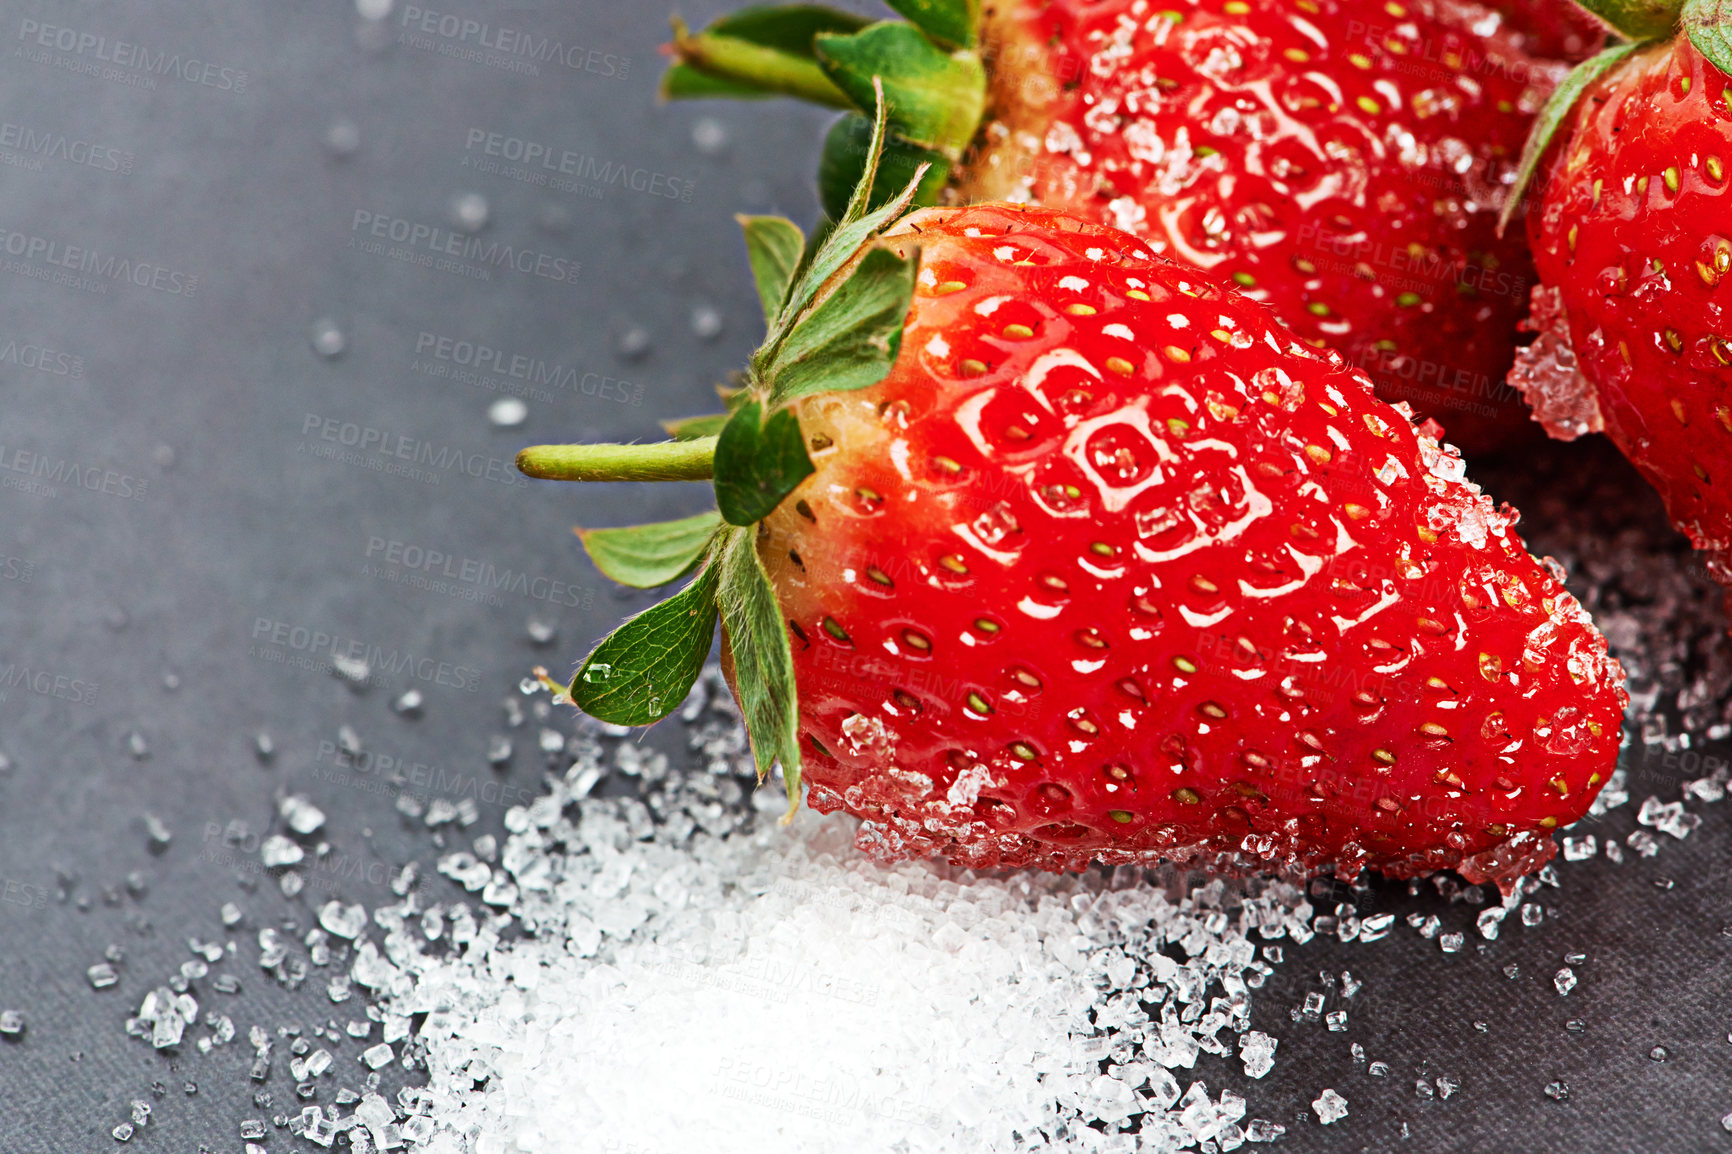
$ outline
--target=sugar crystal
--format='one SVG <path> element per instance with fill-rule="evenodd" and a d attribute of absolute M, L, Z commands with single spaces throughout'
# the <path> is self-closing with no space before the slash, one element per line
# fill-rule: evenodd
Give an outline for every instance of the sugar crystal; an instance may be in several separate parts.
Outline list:
<path fill-rule="evenodd" d="M 303 836 L 308 836 L 318 831 L 325 824 L 325 813 L 302 795 L 288 795 L 278 803 L 279 814 L 292 831 Z"/>
<path fill-rule="evenodd" d="M 1321 1124 L 1329 1125 L 1348 1114 L 1348 1101 L 1332 1089 L 1324 1089 L 1311 1104 Z"/>

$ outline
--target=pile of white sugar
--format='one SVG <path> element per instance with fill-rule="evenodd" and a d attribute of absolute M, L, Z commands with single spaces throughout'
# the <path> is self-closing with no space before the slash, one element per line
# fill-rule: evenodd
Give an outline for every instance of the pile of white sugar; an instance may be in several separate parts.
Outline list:
<path fill-rule="evenodd" d="M 1310 907 L 1296 888 L 1276 882 L 1211 883 L 1191 890 L 1138 868 L 1073 876 L 1027 873 L 982 876 L 922 862 L 882 870 L 853 849 L 854 821 L 803 811 L 790 829 L 778 827 L 779 789 L 747 797 L 743 746 L 722 693 L 692 739 L 709 768 L 668 775 L 664 757 L 581 733 L 566 745 L 571 764 L 533 805 L 507 814 L 508 839 L 492 864 L 464 850 L 446 855 L 439 869 L 504 913 L 425 905 L 416 892 L 374 913 L 385 947 L 361 942 L 351 971 L 392 1016 L 424 1015 L 416 1034 L 429 1079 L 414 1127 L 381 1127 L 369 1137 L 442 1154 L 591 1151 L 652 1154 L 799 1152 L 1231 1149 L 1280 1136 L 1281 1126 L 1248 1117 L 1244 1098 L 1206 1086 L 1210 1072 L 1241 1068 L 1258 1078 L 1272 1065 L 1273 1039 L 1249 1027 L 1250 994 L 1270 970 L 1258 951 L 1263 938 L 1309 936 Z M 607 773 L 638 776 L 647 802 L 589 795 Z"/>

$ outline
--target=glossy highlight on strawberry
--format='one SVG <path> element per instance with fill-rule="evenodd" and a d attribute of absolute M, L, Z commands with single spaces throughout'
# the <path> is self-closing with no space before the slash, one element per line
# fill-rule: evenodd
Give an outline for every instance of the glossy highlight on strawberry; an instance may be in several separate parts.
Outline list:
<path fill-rule="evenodd" d="M 1547 296 L 1535 301 L 1563 349 L 1519 378 L 1557 437 L 1604 430 L 1659 491 L 1674 523 L 1704 552 L 1716 580 L 1732 585 L 1732 382 L 1732 284 L 1721 284 L 1732 271 L 1732 200 L 1727 183 L 1732 157 L 1732 119 L 1728 77 L 1683 36 L 1633 52 L 1587 87 L 1553 145 L 1537 204 L 1528 209 L 1528 233 Z"/>
<path fill-rule="evenodd" d="M 1089 862 L 1175 861 L 1228 870 L 1379 869 L 1395 877 L 1454 867 L 1473 880 L 1510 880 L 1551 856 L 1550 830 L 1580 818 L 1617 756 L 1623 674 L 1573 596 L 1522 548 L 1513 520 L 1465 481 L 1455 452 L 1374 396 L 1363 376 L 1296 340 L 1265 310 L 1210 279 L 1157 258 L 1136 238 L 1047 209 L 984 206 L 915 212 L 888 232 L 884 243 L 921 254 L 918 282 L 895 367 L 869 390 L 809 396 L 796 407 L 816 471 L 764 523 L 757 546 L 793 636 L 801 747 L 812 805 L 865 817 L 863 840 L 882 859 L 936 854 L 975 867 L 1081 868 Z"/>

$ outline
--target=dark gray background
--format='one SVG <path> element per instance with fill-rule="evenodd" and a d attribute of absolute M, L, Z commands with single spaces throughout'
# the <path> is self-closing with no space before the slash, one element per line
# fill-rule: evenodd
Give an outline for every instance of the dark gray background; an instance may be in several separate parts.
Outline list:
<path fill-rule="evenodd" d="M 53 495 L 0 487 L 0 672 L 50 675 L 0 690 L 0 747 L 14 763 L 0 782 L 0 1001 L 29 1014 L 27 1039 L 0 1047 L 0 1151 L 103 1151 L 134 1096 L 154 1102 L 155 1118 L 130 1146 L 158 1151 L 239 1150 L 238 1120 L 296 1107 L 279 1055 L 270 1112 L 252 1106 L 245 1045 L 168 1059 L 122 1031 L 143 994 L 186 959 L 186 937 L 240 937 L 242 996 L 202 995 L 240 1027 L 356 1016 L 322 997 L 323 975 L 290 994 L 254 967 L 256 927 L 293 919 L 304 932 L 325 889 L 286 902 L 270 880 L 249 893 L 211 830 L 237 820 L 266 832 L 281 791 L 304 791 L 327 810 L 332 848 L 367 863 L 431 862 L 436 847 L 380 794 L 319 779 L 319 743 L 350 722 L 374 751 L 535 792 L 540 768 L 523 748 L 503 776 L 485 766 L 486 736 L 503 730 L 499 702 L 535 661 L 568 662 L 628 608 L 582 560 L 569 527 L 693 512 L 704 494 L 679 485 L 642 492 L 504 483 L 513 451 L 535 440 L 653 438 L 658 418 L 701 411 L 759 334 L 733 213 L 782 211 L 807 224 L 816 210 L 808 175 L 826 117 L 790 104 L 660 106 L 654 99 L 666 0 L 423 6 L 593 48 L 588 70 L 542 63 L 534 76 L 399 44 L 404 4 L 368 37 L 352 5 L 330 0 L 263 5 L 0 2 L 0 122 L 127 155 L 129 174 L 56 159 L 0 166 L 0 229 L 198 277 L 192 295 L 108 281 L 105 294 L 33 279 L 41 258 L 0 267 L 0 482 L 23 451 L 118 492 L 50 482 Z M 1732 1144 L 1717 1119 L 1731 1108 L 1724 823 L 1712 809 L 1700 833 L 1647 862 L 1574 866 L 1541 899 L 1558 917 L 1451 957 L 1403 926 L 1379 946 L 1294 948 L 1254 1005 L 1253 1023 L 1281 1039 L 1275 1072 L 1258 1084 L 1207 1065 L 1198 1074 L 1248 1095 L 1252 1114 L 1285 1121 L 1291 1149 L 1701 1150 Z M 582 264 L 575 285 L 497 270 L 486 283 L 354 250 L 357 209 L 444 227 L 453 195 L 483 193 L 492 215 L 483 237 Z M 1553 447 L 1484 472 L 1496 494 L 1524 501 L 1551 485 L 1607 540 L 1626 529 L 1650 552 L 1682 558 L 1640 493 L 1635 477 L 1603 449 Z M 469 130 L 496 131 L 691 185 L 689 202 L 611 185 L 597 197 L 537 188 L 463 166 Z M 395 540 L 577 587 L 577 607 L 507 593 L 489 606 L 364 575 L 370 539 Z M 490 375 L 486 389 L 418 371 L 415 344 L 424 331 L 571 368 L 577 386 L 531 404 L 521 429 L 491 428 L 486 406 L 521 383 Z M 272 662 L 258 622 L 331 634 L 459 667 L 474 691 L 400 676 L 359 695 L 325 672 Z M 436 485 L 314 455 L 308 417 L 363 425 L 492 467 L 496 479 L 441 468 Z M 217 66 L 211 85 L 123 66 L 120 79 L 68 69 L 97 51 L 26 55 L 28 20 Z M 1343 1035 L 1285 1016 L 1325 967 L 1364 978 Z M 1472 908 L 1379 886 L 1366 907 L 1439 912 L 1453 929 L 1471 928 Z M 28 369 L 5 355 L 7 341 L 79 357 L 78 376 Z M 1351 1116 L 1327 1130 L 1297 1116 L 1325 1085 L 1349 1098 Z M 125 947 L 119 986 L 92 992 L 83 974 L 112 942 Z M 338 360 L 315 354 L 307 326 L 334 318 L 350 345 Z M 328 128 L 344 117 L 359 127 L 360 149 L 340 160 L 324 144 Z M 1458 1077 L 1464 1088 L 1449 1102 L 1415 1099 L 1418 1075 Z M 1589 954 L 1569 999 L 1549 987 L 1563 952 Z M 626 381 L 640 404 L 584 394 L 585 373 Z M 426 693 L 423 720 L 395 717 L 389 700 L 408 684 Z M 537 651 L 524 634 L 531 615 L 558 622 L 558 645 Z M 142 820 L 149 811 L 175 831 L 167 853 L 150 854 Z M 1350 1064 L 1352 1040 L 1393 1067 L 1382 1082 Z M 1605 823 L 1622 837 L 1645 793 L 1676 794 L 1638 779 L 1632 805 Z M 335 891 L 372 908 L 392 899 L 365 879 Z M 249 912 L 243 934 L 223 934 L 217 908 L 232 899 Z M 719 338 L 699 339 L 690 317 L 707 304 L 724 318 Z M 640 327 L 650 338 L 642 356 L 621 355 L 622 336 Z M 267 767 L 251 751 L 261 728 L 280 751 Z M 478 832 L 499 829 L 503 807 L 484 804 Z M 1552 1078 L 1570 1083 L 1567 1103 L 1542 1096 Z M 684 2 L 694 24 L 725 5 Z M 1570 544 L 1528 519 L 1546 549 Z M 121 885 L 134 869 L 149 882 L 141 897 Z M 133 731 L 149 743 L 146 759 L 127 752 Z M 353 1086 L 355 1046 L 339 1057 Z M 1640 772 L 1678 777 L 1654 758 Z"/>

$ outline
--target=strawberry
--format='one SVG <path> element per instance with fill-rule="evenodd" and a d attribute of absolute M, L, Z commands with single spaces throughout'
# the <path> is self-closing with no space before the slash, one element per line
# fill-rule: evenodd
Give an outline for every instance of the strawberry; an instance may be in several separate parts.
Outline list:
<path fill-rule="evenodd" d="M 1163 8 L 1138 0 L 998 0 L 978 12 L 960 0 L 891 3 L 914 23 L 875 23 L 815 8 L 748 9 L 693 35 L 678 24 L 664 92 L 672 96 L 795 94 L 857 112 L 838 123 L 826 143 L 819 182 L 832 211 L 854 185 L 873 72 L 884 72 L 903 173 L 918 159 L 932 164 L 921 202 L 1034 201 L 1133 232 L 1160 254 L 1227 279 L 1269 306 L 1308 344 L 1334 348 L 1374 377 L 1380 395 L 1445 421 L 1470 452 L 1496 447 L 1529 428 L 1525 408 L 1503 382 L 1533 274 L 1523 245 L 1496 235 L 1496 213 L 1532 118 L 1564 67 L 1529 55 L 1496 15 L 1448 0 L 1191 0 Z M 1550 16 L 1560 0 L 1510 0 L 1514 6 Z M 1562 47 L 1566 38 L 1547 22 L 1537 40 Z"/>
<path fill-rule="evenodd" d="M 1402 877 L 1444 868 L 1507 884 L 1554 853 L 1549 830 L 1580 818 L 1615 761 L 1625 697 L 1620 667 L 1552 566 L 1529 557 L 1504 510 L 1463 479 L 1461 459 L 1404 408 L 1377 400 L 1365 375 L 1293 338 L 1268 310 L 1208 276 L 1155 257 L 1144 240 L 1055 210 L 1003 204 L 899 213 L 913 185 L 862 229 L 850 212 L 787 290 L 793 225 L 747 221 L 771 332 L 729 417 L 681 432 L 717 436 L 648 446 L 549 446 L 525 450 L 519 462 L 532 476 L 713 478 L 720 511 L 666 526 L 585 532 L 591 555 L 608 574 L 642 584 L 699 566 L 689 586 L 602 641 L 562 692 L 603 719 L 641 725 L 676 708 L 708 650 L 719 603 L 725 659 L 762 770 L 779 758 L 792 796 L 803 776 L 814 808 L 860 815 L 862 844 L 881 861 L 934 854 L 974 868 L 1170 861 L 1227 871 L 1378 870 Z M 839 315 L 872 318 L 849 336 L 866 356 L 808 368 Z"/>
<path fill-rule="evenodd" d="M 1721 281 L 1732 267 L 1732 196 L 1726 180 L 1732 160 L 1732 109 L 1727 72 L 1732 56 L 1711 6 L 1690 6 L 1668 12 L 1653 7 L 1604 13 L 1634 36 L 1587 62 L 1558 90 L 1530 144 L 1524 173 L 1542 176 L 1537 204 L 1530 204 L 1525 225 L 1543 286 L 1535 291 L 1533 327 L 1542 333 L 1511 375 L 1556 438 L 1604 430 L 1662 495 L 1671 519 L 1707 556 L 1710 570 L 1721 583 L 1732 587 L 1732 478 L 1725 459 L 1732 432 L 1732 321 Z M 1680 20 L 1691 34 L 1672 34 Z"/>
<path fill-rule="evenodd" d="M 1604 46 L 1606 30 L 1603 24 L 1571 0 L 1491 0 L 1488 6 L 1504 15 L 1508 29 L 1525 51 L 1534 56 L 1576 63 L 1594 55 Z"/>

